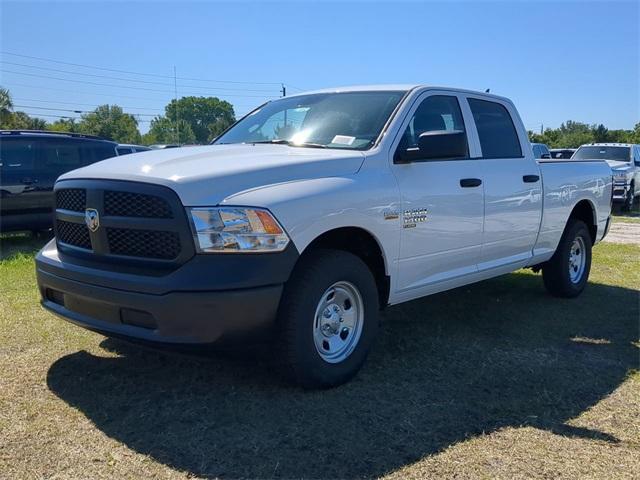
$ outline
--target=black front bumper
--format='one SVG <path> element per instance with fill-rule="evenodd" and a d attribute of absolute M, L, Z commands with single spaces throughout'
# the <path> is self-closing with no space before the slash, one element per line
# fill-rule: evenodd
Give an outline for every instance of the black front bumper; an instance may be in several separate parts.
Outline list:
<path fill-rule="evenodd" d="M 297 251 L 291 244 L 284 252 L 271 254 L 243 254 L 197 255 L 176 270 L 162 275 L 126 272 L 91 268 L 63 258 L 52 240 L 36 257 L 37 279 L 43 307 L 80 326 L 108 335 L 156 342 L 190 344 L 208 344 L 224 339 L 231 339 L 268 330 L 275 320 L 284 284 L 288 278 L 298 257 Z"/>

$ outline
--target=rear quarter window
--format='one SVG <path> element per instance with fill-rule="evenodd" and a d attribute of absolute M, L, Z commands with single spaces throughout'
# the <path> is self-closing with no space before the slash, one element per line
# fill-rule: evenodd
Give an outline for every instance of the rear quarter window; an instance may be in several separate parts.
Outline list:
<path fill-rule="evenodd" d="M 518 158 L 522 157 L 522 152 L 518 135 L 511 116 L 505 107 L 499 103 L 472 98 L 468 100 L 474 119 L 478 133 L 482 151 L 483 158 Z"/>
<path fill-rule="evenodd" d="M 93 163 L 116 156 L 116 148 L 114 144 L 104 142 L 90 141 L 85 143 L 84 149 L 84 163 L 89 164 Z M 125 153 L 131 153 L 130 149 Z"/>

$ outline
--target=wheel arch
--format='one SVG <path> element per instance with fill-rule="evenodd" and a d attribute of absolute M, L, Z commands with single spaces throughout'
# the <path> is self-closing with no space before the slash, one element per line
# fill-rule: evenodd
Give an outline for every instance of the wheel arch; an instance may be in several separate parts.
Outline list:
<path fill-rule="evenodd" d="M 567 224 L 569 220 L 575 219 L 583 221 L 588 227 L 592 243 L 595 244 L 597 237 L 597 227 L 598 229 L 596 208 L 590 200 L 586 199 L 582 199 L 574 206 L 569 216 Z"/>
<path fill-rule="evenodd" d="M 381 309 L 387 305 L 390 291 L 390 283 L 389 266 L 379 239 L 367 229 L 360 227 L 349 226 L 347 227 L 338 227 L 325 231 L 312 240 L 300 253 L 300 258 L 317 249 L 332 249 L 346 251 L 358 257 L 368 266 L 374 277 L 378 290 Z"/>

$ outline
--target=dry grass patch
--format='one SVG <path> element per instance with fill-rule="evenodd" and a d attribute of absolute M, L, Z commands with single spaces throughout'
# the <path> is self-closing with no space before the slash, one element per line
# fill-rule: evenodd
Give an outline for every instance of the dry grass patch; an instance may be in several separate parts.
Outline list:
<path fill-rule="evenodd" d="M 34 248 L 27 240 L 3 240 L 3 250 L 11 252 L 0 267 L 0 478 L 365 478 L 389 476 L 396 478 L 630 478 L 640 470 L 640 392 L 639 323 L 640 246 L 604 244 L 596 247 L 591 283 L 578 300 L 553 299 L 545 293 L 539 276 L 525 271 L 387 309 L 379 340 L 363 371 L 352 383 L 329 391 L 305 392 L 282 381 L 273 350 L 267 348 L 235 355 L 209 354 L 190 355 L 151 350 L 84 331 L 50 315 L 39 308 L 31 255 L 16 255 L 15 251 Z"/>

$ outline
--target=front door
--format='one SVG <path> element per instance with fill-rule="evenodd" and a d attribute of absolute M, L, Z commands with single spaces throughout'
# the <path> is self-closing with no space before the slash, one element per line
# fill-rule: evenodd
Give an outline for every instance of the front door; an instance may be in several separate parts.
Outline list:
<path fill-rule="evenodd" d="M 415 160 L 408 163 L 392 163 L 392 170 L 398 182 L 402 200 L 401 222 L 402 226 L 397 293 L 411 298 L 411 291 L 416 292 L 416 296 L 444 281 L 475 273 L 481 250 L 483 223 L 483 175 L 479 161 L 469 159 L 468 148 L 466 156 L 454 159 Z M 435 131 L 456 131 L 467 132 L 458 96 L 444 92 L 430 91 L 421 96 L 415 103 L 402 128 L 403 134 L 394 144 L 393 152 L 416 148 L 420 134 Z"/>

